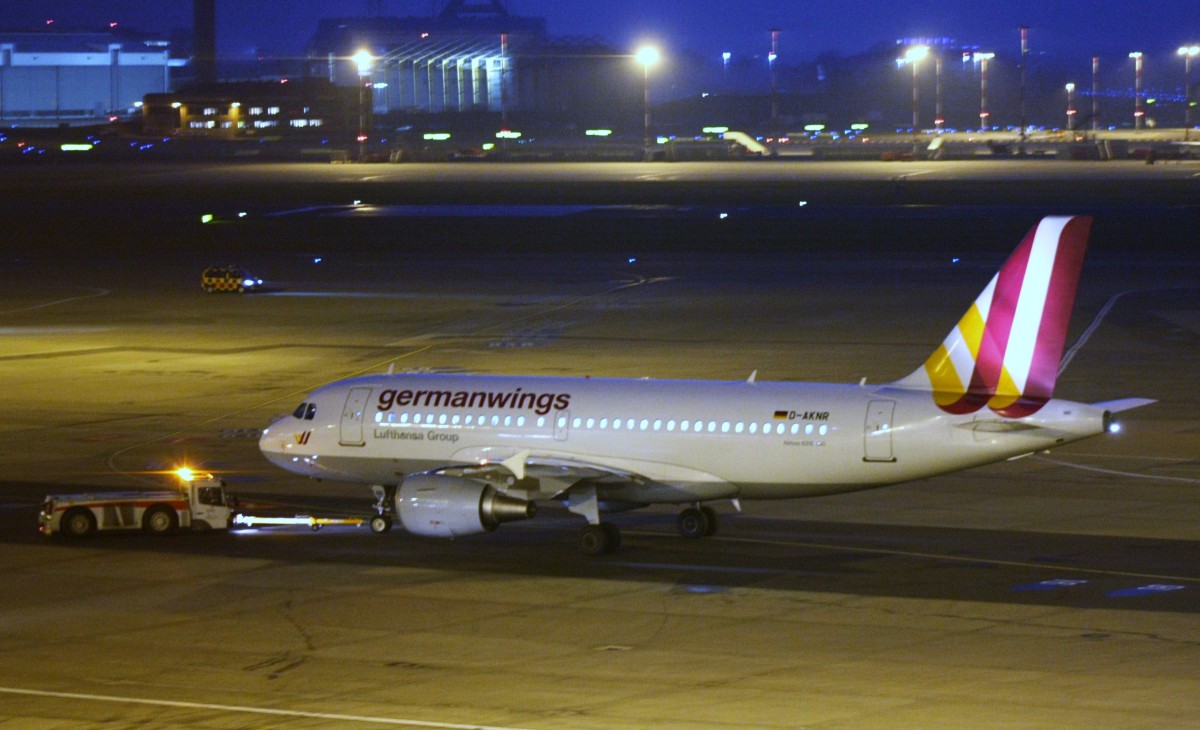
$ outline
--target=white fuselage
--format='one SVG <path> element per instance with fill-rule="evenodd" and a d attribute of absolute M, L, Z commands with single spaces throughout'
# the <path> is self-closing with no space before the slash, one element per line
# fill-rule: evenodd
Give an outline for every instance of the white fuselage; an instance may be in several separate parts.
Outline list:
<path fill-rule="evenodd" d="M 1105 411 L 1086 404 L 1052 399 L 1034 414 L 1020 419 L 1003 418 L 988 410 L 956 416 L 937 408 L 930 392 L 896 387 L 774 382 L 652 380 L 498 376 L 394 374 L 353 378 L 314 391 L 295 415 L 279 419 L 264 432 L 259 446 L 268 459 L 285 469 L 314 478 L 374 484 L 398 484 L 406 475 L 450 466 L 497 463 L 526 451 L 531 462 L 585 465 L 635 477 L 607 492 L 599 481 L 600 498 L 638 502 L 688 502 L 726 498 L 770 499 L 810 496 L 875 487 L 950 472 L 1042 450 L 1104 432 Z"/>

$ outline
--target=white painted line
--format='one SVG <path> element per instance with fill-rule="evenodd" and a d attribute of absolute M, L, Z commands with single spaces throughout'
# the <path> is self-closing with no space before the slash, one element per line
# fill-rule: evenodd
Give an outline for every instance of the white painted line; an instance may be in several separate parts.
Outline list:
<path fill-rule="evenodd" d="M 1200 479 L 1181 477 L 1154 475 L 1137 473 L 1076 464 L 1038 455 L 1037 460 L 1071 468 L 1092 472 L 1132 478 L 1200 484 Z"/>
<path fill-rule="evenodd" d="M 746 538 L 719 535 L 705 539 L 718 542 L 814 549 L 853 554 L 880 555 L 955 562 L 1025 568 L 1037 571 L 1124 577 L 1177 583 L 1200 584 L 1200 577 L 1163 575 L 1053 564 L 990 558 L 983 556 L 970 556 L 879 548 L 763 538 Z M 671 539 L 677 537 L 672 534 L 639 530 L 627 530 L 622 534 Z"/>
<path fill-rule="evenodd" d="M 110 331 L 114 328 L 103 326 L 51 326 L 49 327 L 0 327 L 0 334 L 5 336 L 16 335 L 28 336 L 43 335 L 87 334 Z"/>
<path fill-rule="evenodd" d="M 1159 456 L 1140 454 L 1126 454 L 1104 453 L 1071 451 L 1071 456 L 1101 459 L 1140 460 L 1163 461 L 1177 463 L 1184 463 L 1194 461 L 1194 457 L 1181 457 Z"/>
<path fill-rule="evenodd" d="M 1062 375 L 1078 351 L 1083 347 L 1098 328 L 1116 303 L 1122 297 L 1137 290 L 1126 290 L 1112 296 L 1097 314 L 1091 323 L 1074 344 L 1070 347 L 1061 360 L 1058 374 Z"/>
<path fill-rule="evenodd" d="M 340 210 L 352 208 L 354 207 L 348 204 L 331 204 L 329 205 L 317 205 L 280 211 L 269 212 L 264 215 L 267 217 L 277 217 L 329 210 Z"/>
<path fill-rule="evenodd" d="M 335 721 L 423 728 L 435 728 L 441 730 L 523 730 L 519 728 L 472 724 L 449 723 L 396 718 L 329 713 L 192 702 L 51 691 L 22 688 L 0 687 L 0 693 L 14 695 L 155 706 L 185 709 L 240 713 Z"/>
<path fill-rule="evenodd" d="M 1081 335 L 1074 345 L 1064 354 L 1060 364 L 1059 375 L 1063 373 L 1079 350 L 1083 347 L 1098 328 L 1120 298 L 1128 294 L 1135 293 L 1169 291 L 1181 289 L 1195 289 L 1196 287 L 1186 286 L 1182 287 L 1173 287 L 1138 289 L 1133 289 L 1120 292 L 1112 296 L 1101 309 L 1088 327 Z"/>
<path fill-rule="evenodd" d="M 110 290 L 92 288 L 91 290 L 96 293 L 86 295 L 61 299 L 38 305 L 7 310 L 0 310 L 0 314 L 5 314 L 36 310 L 70 302 L 105 296 L 111 294 Z"/>

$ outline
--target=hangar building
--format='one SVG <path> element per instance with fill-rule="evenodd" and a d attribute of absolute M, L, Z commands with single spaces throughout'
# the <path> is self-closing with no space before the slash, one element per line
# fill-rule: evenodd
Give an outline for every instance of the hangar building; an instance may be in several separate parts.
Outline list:
<path fill-rule="evenodd" d="M 0 122 L 30 125 L 46 125 L 77 122 L 107 121 L 110 117 L 129 115 L 146 94 L 168 91 L 170 67 L 182 62 L 170 58 L 168 41 L 134 39 L 114 33 L 41 31 L 37 32 L 0 32 Z"/>
<path fill-rule="evenodd" d="M 611 115 L 615 106 L 640 109 L 641 72 L 627 53 L 619 53 L 599 39 L 549 38 L 544 18 L 511 16 L 499 0 L 449 0 L 434 16 L 331 18 L 322 21 L 308 48 L 309 73 L 341 86 L 356 86 L 360 69 L 352 57 L 364 49 L 375 58 L 369 69 L 362 69 L 364 80 L 373 87 L 373 110 L 376 115 L 392 112 L 429 113 L 528 111 L 547 117 Z"/>

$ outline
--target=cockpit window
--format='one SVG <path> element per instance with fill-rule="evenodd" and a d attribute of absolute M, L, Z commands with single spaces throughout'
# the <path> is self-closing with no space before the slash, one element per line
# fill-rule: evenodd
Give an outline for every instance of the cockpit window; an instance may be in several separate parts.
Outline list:
<path fill-rule="evenodd" d="M 295 418 L 299 419 L 304 418 L 306 411 L 310 404 L 306 403 L 301 403 L 295 410 L 292 415 Z"/>
<path fill-rule="evenodd" d="M 307 405 L 304 417 L 305 420 L 313 420 L 315 416 L 316 410 L 316 403 L 311 403 Z"/>

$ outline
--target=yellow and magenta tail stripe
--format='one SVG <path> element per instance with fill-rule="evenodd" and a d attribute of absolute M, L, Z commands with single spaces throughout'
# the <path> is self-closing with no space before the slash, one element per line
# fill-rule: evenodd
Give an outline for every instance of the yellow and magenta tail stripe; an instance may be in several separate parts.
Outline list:
<path fill-rule="evenodd" d="M 1035 226 L 937 349 L 922 366 L 938 406 L 950 413 L 972 413 L 986 406 L 1003 416 L 1018 417 L 1035 412 L 1052 396 L 1091 222 L 1089 217 L 1047 217 Z"/>

